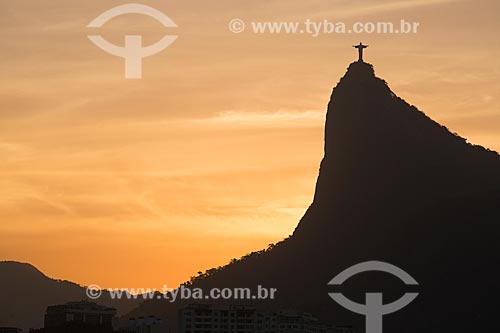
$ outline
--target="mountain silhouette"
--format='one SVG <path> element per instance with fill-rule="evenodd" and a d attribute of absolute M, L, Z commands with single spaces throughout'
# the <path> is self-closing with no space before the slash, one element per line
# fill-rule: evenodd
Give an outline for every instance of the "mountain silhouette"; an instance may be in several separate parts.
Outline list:
<path fill-rule="evenodd" d="M 0 306 L 0 327 L 7 326 L 22 328 L 26 332 L 31 328 L 41 328 L 44 324 L 44 316 L 47 306 L 64 304 L 71 301 L 79 301 L 87 299 L 85 288 L 79 285 L 69 281 L 57 280 L 49 278 L 35 267 L 29 264 L 10 261 L 4 261 L 0 263 L 0 293 L 1 297 Z M 142 298 L 127 300 L 112 300 L 106 292 L 103 292 L 103 297 L 96 301 L 101 304 L 116 308 L 119 314 L 129 312 L 140 304 Z"/>
<path fill-rule="evenodd" d="M 353 324 L 360 332 L 364 332 L 364 317 L 344 309 L 327 295 L 333 289 L 327 283 L 343 270 L 361 262 L 376 260 L 396 265 L 414 277 L 420 285 L 414 289 L 420 294 L 416 300 L 402 310 L 384 317 L 384 332 L 465 332 L 492 331 L 497 329 L 496 319 L 499 272 L 496 266 L 500 258 L 499 246 L 500 158 L 497 153 L 469 143 L 394 94 L 384 80 L 376 77 L 372 65 L 362 62 L 350 64 L 347 72 L 334 89 L 328 107 L 325 131 L 325 154 L 321 164 L 314 200 L 291 237 L 265 250 L 250 254 L 225 266 L 209 270 L 188 282 L 188 286 L 200 288 L 250 287 L 255 289 L 258 285 L 277 288 L 277 299 L 270 301 L 232 301 L 237 304 L 246 303 L 272 309 L 289 308 L 307 312 L 342 325 Z M 408 289 L 401 281 L 384 273 L 371 272 L 354 276 L 341 289 L 345 296 L 361 304 L 367 292 L 384 292 L 384 304 L 396 300 Z M 130 315 L 151 314 L 167 316 L 175 332 L 177 310 L 193 300 L 173 303 L 155 300 L 144 303 Z"/>

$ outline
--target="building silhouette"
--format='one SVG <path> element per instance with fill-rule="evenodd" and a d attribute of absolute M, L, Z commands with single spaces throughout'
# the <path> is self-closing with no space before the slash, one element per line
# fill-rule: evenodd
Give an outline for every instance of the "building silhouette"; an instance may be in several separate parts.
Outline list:
<path fill-rule="evenodd" d="M 161 319 L 154 316 L 150 316 L 146 317 L 130 318 L 126 327 L 120 329 L 120 332 L 141 333 L 164 333 L 168 332 L 168 327 L 166 322 Z"/>
<path fill-rule="evenodd" d="M 248 333 L 252 332 L 259 333 L 297 333 L 301 332 L 322 333 L 357 333 L 352 327 L 341 327 L 321 321 L 310 314 L 293 311 L 282 310 L 278 311 L 260 311 L 253 307 L 239 306 L 216 307 L 208 304 L 192 304 L 179 310 L 179 333 Z"/>
<path fill-rule="evenodd" d="M 44 329 L 39 331 L 46 333 L 65 333 L 69 332 L 76 333 L 104 333 L 113 332 L 113 327 L 112 325 L 113 319 L 116 315 L 116 309 L 99 305 L 93 302 L 82 301 L 80 302 L 70 302 L 63 305 L 56 305 L 47 307 L 44 323 Z"/>
<path fill-rule="evenodd" d="M 12 327 L 0 327 L 0 333 L 20 333 L 24 330 L 18 328 Z"/>

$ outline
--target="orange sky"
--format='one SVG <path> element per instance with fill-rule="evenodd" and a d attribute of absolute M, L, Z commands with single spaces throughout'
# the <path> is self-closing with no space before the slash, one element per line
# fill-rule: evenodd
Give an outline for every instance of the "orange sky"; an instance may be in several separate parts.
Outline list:
<path fill-rule="evenodd" d="M 0 259 L 30 262 L 50 276 L 105 287 L 159 287 L 166 284 L 173 287 L 201 270 L 220 265 L 289 235 L 311 201 L 322 152 L 324 114 L 331 90 L 357 53 L 350 47 L 361 40 L 370 45 L 365 57 L 398 95 L 471 141 L 500 151 L 499 12 L 500 6 L 497 0 L 319 1 L 269 1 L 199 0 L 141 1 L 166 13 L 179 26 L 168 33 L 180 35 L 177 41 L 164 52 L 144 60 L 142 80 L 124 80 L 123 59 L 108 55 L 88 41 L 87 35 L 95 31 L 85 26 L 103 11 L 126 2 L 113 0 L 86 1 L 66 0 L 2 0 L 0 10 Z M 295 21 L 327 19 L 333 21 L 420 21 L 420 32 L 415 35 L 278 35 L 232 34 L 226 26 L 233 17 L 251 21 Z M 130 14 L 108 22 L 98 33 L 118 45 L 126 34 L 143 34 L 146 44 L 153 44 L 166 33 L 156 20 Z"/>

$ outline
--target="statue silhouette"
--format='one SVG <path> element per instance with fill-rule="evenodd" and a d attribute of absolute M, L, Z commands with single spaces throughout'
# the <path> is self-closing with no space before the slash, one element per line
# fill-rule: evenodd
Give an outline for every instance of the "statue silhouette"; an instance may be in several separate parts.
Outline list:
<path fill-rule="evenodd" d="M 358 62 L 363 62 L 363 49 L 367 48 L 370 45 L 363 45 L 361 41 L 359 44 L 360 45 L 354 45 L 353 47 L 358 49 L 359 57 Z"/>

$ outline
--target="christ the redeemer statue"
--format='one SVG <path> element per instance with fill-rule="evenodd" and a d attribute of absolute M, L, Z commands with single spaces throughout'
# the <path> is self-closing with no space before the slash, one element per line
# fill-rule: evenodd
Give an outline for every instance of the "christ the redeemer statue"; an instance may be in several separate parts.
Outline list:
<path fill-rule="evenodd" d="M 358 62 L 363 62 L 363 50 L 369 46 L 367 45 L 363 45 L 360 41 L 359 45 L 354 45 L 353 47 L 358 49 L 359 57 Z"/>

